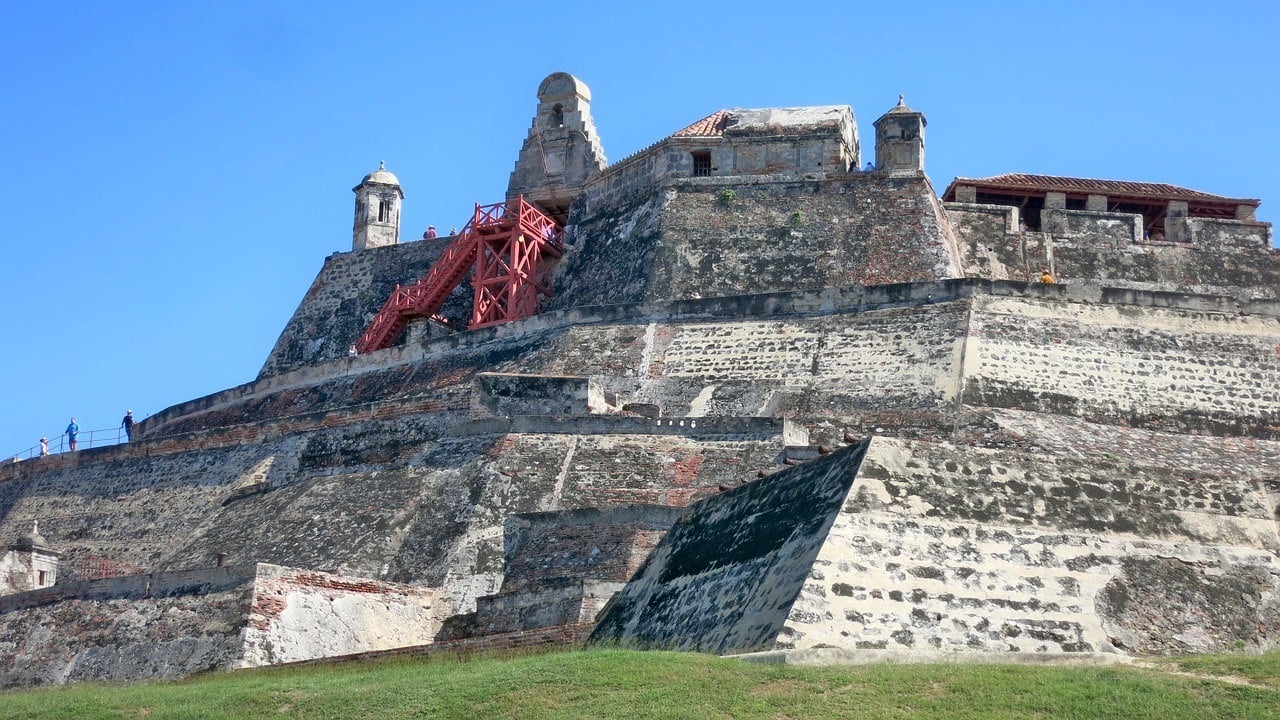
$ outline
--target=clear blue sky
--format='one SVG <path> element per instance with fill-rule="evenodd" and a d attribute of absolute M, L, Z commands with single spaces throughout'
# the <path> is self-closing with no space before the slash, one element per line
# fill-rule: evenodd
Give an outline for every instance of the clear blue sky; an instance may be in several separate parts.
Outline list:
<path fill-rule="evenodd" d="M 126 408 L 142 418 L 167 406 L 252 380 L 328 253 L 350 250 L 354 185 L 383 159 L 404 185 L 403 236 L 417 238 L 426 225 L 462 225 L 474 203 L 499 201 L 535 109 L 537 85 L 549 72 L 567 71 L 586 81 L 593 93 L 592 111 L 609 160 L 618 160 L 718 108 L 851 104 L 864 136 L 901 93 L 928 118 L 927 171 L 940 191 L 953 177 L 1025 172 L 1173 183 L 1224 195 L 1262 198 L 1261 220 L 1280 219 L 1278 11 L 1273 3 L 855 3 L 499 3 L 199 2 L 16 2 L 0 4 L 0 217 L 5 218 L 0 266 L 0 324 L 9 340 L 0 360 L 0 457 L 60 433 L 73 414 L 85 429 L 116 426 Z"/>

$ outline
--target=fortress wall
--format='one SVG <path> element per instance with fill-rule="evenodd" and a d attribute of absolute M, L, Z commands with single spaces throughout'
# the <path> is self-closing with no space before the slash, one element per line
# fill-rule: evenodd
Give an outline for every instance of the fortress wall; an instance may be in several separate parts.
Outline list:
<path fill-rule="evenodd" d="M 1275 520 L 1258 485 L 1225 473 L 1209 478 L 1179 469 L 1179 457 L 1148 456 L 1146 464 L 1073 462 L 1061 455 L 984 451 L 955 446 L 876 438 L 872 443 L 858 476 L 777 642 L 781 648 L 821 647 L 967 650 L 1051 653 L 1224 651 L 1241 641 L 1265 650 L 1280 640 L 1280 564 Z"/>
<path fill-rule="evenodd" d="M 322 361 L 345 357 L 349 345 L 355 342 L 380 309 L 396 284 L 410 284 L 423 277 L 452 238 L 439 238 L 434 240 L 420 240 L 354 252 L 336 253 L 329 256 L 281 334 L 258 376 L 262 378 Z M 469 316 L 471 292 L 469 283 L 462 283 L 451 295 L 442 313 L 449 318 Z"/>
<path fill-rule="evenodd" d="M 1227 220 L 1206 218 L 1188 217 L 1183 220 L 1191 242 L 1209 252 L 1220 252 L 1225 249 L 1237 252 L 1253 253 L 1260 249 L 1272 249 L 1273 229 L 1270 224 L 1251 221 Z"/>
<path fill-rule="evenodd" d="M 784 424 L 773 420 L 722 422 L 720 427 L 655 426 L 651 419 L 621 419 L 620 434 L 577 435 L 590 428 L 570 425 L 522 426 L 520 434 L 499 433 L 443 435 L 438 417 L 429 414 L 379 418 L 307 430 L 242 445 L 198 449 L 148 456 L 139 453 L 169 440 L 143 441 L 100 460 L 85 452 L 68 462 L 33 461 L 21 474 L 0 483 L 0 533 L 13 537 L 36 520 L 54 548 L 63 552 L 65 578 L 75 578 L 77 568 L 93 564 L 127 570 L 198 568 L 211 565 L 220 552 L 232 563 L 265 562 L 438 587 L 463 610 L 478 596 L 497 591 L 503 575 L 503 522 L 515 513 L 646 503 L 681 506 L 721 485 L 733 485 L 778 461 Z M 610 417 L 584 418 L 607 431 Z"/>
<path fill-rule="evenodd" d="M 1056 241 L 1068 244 L 1074 243 L 1098 249 L 1120 248 L 1140 242 L 1143 237 L 1143 218 L 1141 214 L 1082 210 L 1073 210 L 1046 208 L 1041 211 L 1041 232 L 1053 235 Z"/>
<path fill-rule="evenodd" d="M 1027 258 L 1022 235 L 1016 232 L 1019 224 L 1019 209 L 1007 206 L 961 203 L 944 203 L 945 212 L 955 231 L 965 276 L 1004 280 L 1028 281 L 1033 279 L 1031 266 L 1040 263 L 1040 258 Z"/>
<path fill-rule="evenodd" d="M 632 203 L 638 196 L 652 193 L 656 178 L 665 173 L 667 168 L 667 154 L 664 143 L 657 143 L 610 166 L 584 188 L 576 200 L 570 218 L 592 217 L 615 208 Z"/>
<path fill-rule="evenodd" d="M 868 173 L 849 173 L 822 180 L 745 179 L 741 177 L 685 178 L 630 204 L 608 206 L 577 222 L 568 240 L 569 249 L 556 272 L 557 297 L 547 303 L 547 309 L 790 291 L 820 291 L 826 288 L 860 284 L 873 285 L 942 279 L 959 275 L 958 258 L 952 258 L 947 228 L 936 211 L 938 203 L 926 178 L 894 178 Z M 890 201 L 871 203 L 871 198 L 886 198 Z"/>
<path fill-rule="evenodd" d="M 1017 208 L 963 203 L 945 203 L 946 214 L 959 237 L 965 277 L 1037 280 L 1040 266 L 1051 265 L 1058 283 L 1098 282 L 1119 286 L 1143 286 L 1183 292 L 1226 293 L 1243 297 L 1275 298 L 1280 282 L 1280 252 L 1272 248 L 1272 227 L 1265 223 L 1197 218 L 1176 221 L 1187 242 L 1158 241 L 1144 238 L 1140 215 L 1082 210 L 1051 209 L 1042 211 L 1042 232 L 1017 232 Z"/>
<path fill-rule="evenodd" d="M 662 405 L 664 413 L 694 415 L 780 415 L 811 424 L 812 442 L 837 442 L 844 431 L 877 426 L 928 427 L 947 426 L 959 388 L 961 353 L 968 320 L 968 300 L 929 305 L 875 310 L 859 314 L 730 323 L 685 323 L 651 328 L 650 379 L 642 380 L 633 398 Z"/>
<path fill-rule="evenodd" d="M 586 378 L 623 402 L 657 403 L 676 416 L 835 415 L 883 425 L 899 414 L 909 422 L 936 425 L 938 407 L 954 398 L 961 338 L 967 321 L 967 301 L 942 304 L 969 293 L 968 287 L 940 283 L 921 286 L 898 285 L 812 295 L 768 295 L 693 301 L 656 308 L 631 306 L 629 313 L 601 313 L 599 322 L 567 325 L 568 318 L 533 318 L 522 334 L 496 335 L 477 332 L 434 341 L 417 350 L 424 358 L 416 361 L 406 347 L 359 358 L 333 362 L 329 375 L 299 371 L 296 386 L 282 383 L 287 376 L 261 381 L 259 394 L 236 388 L 219 401 L 210 399 L 166 410 L 149 421 L 144 438 L 280 417 L 296 429 L 319 423 L 339 423 L 348 414 L 409 412 L 439 412 L 442 423 L 474 408 L 470 384 L 480 371 Z M 716 321 L 720 314 L 778 319 L 753 321 Z M 883 380 L 885 384 L 874 393 L 864 391 Z"/>
<path fill-rule="evenodd" d="M 86 681 L 128 681 L 166 677 L 179 677 L 226 666 L 240 658 L 239 628 L 243 625 L 243 610 L 249 605 L 253 583 L 253 568 L 240 567 L 138 576 L 88 582 L 65 582 L 53 587 L 0 599 L 0 685 L 6 687 Z"/>
<path fill-rule="evenodd" d="M 1280 324 L 1275 317 L 1173 308 L 1054 303 L 1012 298 L 988 297 L 975 300 L 975 311 L 965 357 L 965 403 L 972 405 L 1021 408 L 1158 428 L 1273 437 L 1280 431 L 1280 401 L 1272 391 L 1280 381 L 1280 354 L 1275 350 Z"/>
<path fill-rule="evenodd" d="M 1280 478 L 1276 478 L 1274 468 L 1280 467 L 1280 442 L 1252 438 L 1166 432 L 1087 421 L 1074 417 L 1003 408 L 980 408 L 967 417 L 968 422 L 953 435 L 952 444 L 1014 450 L 1033 456 L 1069 458 L 1082 467 L 1115 468 L 1150 465 L 1152 458 L 1174 458 L 1184 477 L 1225 477 L 1280 490 Z"/>
<path fill-rule="evenodd" d="M 452 606 L 438 598 L 434 589 L 382 582 L 272 565 L 258 565 L 253 588 L 252 606 L 248 609 L 243 637 L 243 655 L 238 667 L 252 667 L 432 643 L 440 628 L 442 620 L 452 613 Z"/>
<path fill-rule="evenodd" d="M 555 268 L 552 283 L 556 297 L 542 300 L 544 312 L 570 308 L 638 302 L 650 297 L 651 272 L 659 242 L 660 222 L 668 201 L 668 193 L 649 192 L 632 196 L 629 192 L 626 199 L 596 207 L 591 205 L 579 212 L 582 200 L 577 203 L 565 236 L 565 253 Z"/>
<path fill-rule="evenodd" d="M 715 497 L 692 508 L 689 516 L 675 525 L 628 585 L 614 597 L 590 639 L 594 642 L 643 647 L 721 653 L 744 652 L 771 648 L 793 601 L 809 577 L 809 568 L 840 508 L 866 448 L 863 443 Z"/>

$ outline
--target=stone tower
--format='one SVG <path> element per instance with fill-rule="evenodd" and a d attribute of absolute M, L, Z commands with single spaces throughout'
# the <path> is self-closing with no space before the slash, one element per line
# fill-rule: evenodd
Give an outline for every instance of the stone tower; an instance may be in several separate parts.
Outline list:
<path fill-rule="evenodd" d="M 521 194 L 562 223 L 567 216 L 569 205 L 586 183 L 600 173 L 607 163 L 589 111 L 591 96 L 588 87 L 578 79 L 566 73 L 554 73 L 543 81 L 538 90 L 539 105 L 530 130 L 510 178 L 507 193 L 509 199 Z"/>
<path fill-rule="evenodd" d="M 397 177 L 385 169 L 385 163 L 380 163 L 379 169 L 366 175 L 353 190 L 356 196 L 352 251 L 398 244 L 400 219 L 403 194 Z"/>
<path fill-rule="evenodd" d="M 909 108 L 900 94 L 898 104 L 875 122 L 876 138 L 875 149 L 877 169 L 893 175 L 916 175 L 924 172 L 925 130 L 927 122 L 923 114 Z"/>

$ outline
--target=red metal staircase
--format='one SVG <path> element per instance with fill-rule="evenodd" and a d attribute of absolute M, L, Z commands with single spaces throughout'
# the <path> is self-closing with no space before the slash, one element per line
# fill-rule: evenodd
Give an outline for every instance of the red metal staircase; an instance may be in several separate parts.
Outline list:
<path fill-rule="evenodd" d="M 355 344 L 361 354 L 390 347 L 412 318 L 428 317 L 444 323 L 438 314 L 451 292 L 472 268 L 475 293 L 469 329 L 482 328 L 528 317 L 538 312 L 538 295 L 551 297 L 550 270 L 563 253 L 562 234 L 555 222 L 520 197 L 508 202 L 476 207 L 472 218 L 448 246 L 423 278 L 410 286 L 397 285 L 374 320 Z"/>

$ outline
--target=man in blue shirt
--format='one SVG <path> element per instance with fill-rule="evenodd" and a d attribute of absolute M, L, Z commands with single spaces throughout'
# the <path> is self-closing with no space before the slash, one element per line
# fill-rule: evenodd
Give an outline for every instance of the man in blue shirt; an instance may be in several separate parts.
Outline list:
<path fill-rule="evenodd" d="M 72 417 L 65 433 L 68 437 L 69 447 L 72 452 L 77 451 L 77 438 L 79 430 L 79 427 L 74 417 Z"/>

